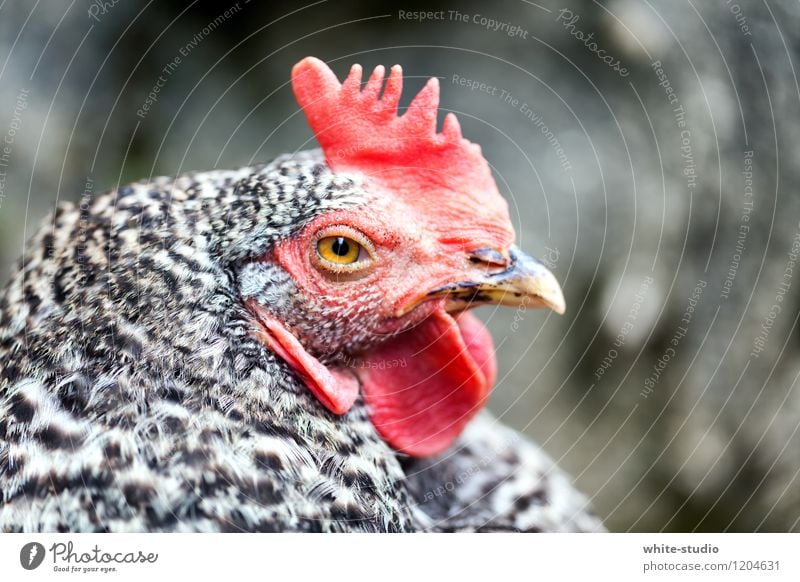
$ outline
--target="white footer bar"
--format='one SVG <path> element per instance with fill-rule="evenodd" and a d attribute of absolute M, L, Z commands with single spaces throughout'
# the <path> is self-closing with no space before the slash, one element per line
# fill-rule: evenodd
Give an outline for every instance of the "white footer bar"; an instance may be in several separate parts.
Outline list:
<path fill-rule="evenodd" d="M 157 580 L 216 580 L 230 582 L 258 577 L 268 582 L 278 580 L 425 582 L 429 580 L 486 580 L 492 582 L 511 580 L 608 580 L 709 581 L 719 580 L 800 581 L 800 534 L 418 534 L 414 535 L 304 534 L 0 534 L 0 569 L 2 580 L 141 580 L 149 576 Z"/>

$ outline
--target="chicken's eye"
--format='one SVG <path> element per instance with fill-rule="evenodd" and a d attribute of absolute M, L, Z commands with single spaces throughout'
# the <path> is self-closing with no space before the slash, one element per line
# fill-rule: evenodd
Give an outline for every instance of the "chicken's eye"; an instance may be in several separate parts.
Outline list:
<path fill-rule="evenodd" d="M 360 272 L 371 264 L 376 255 L 371 241 L 360 232 L 347 226 L 342 225 L 326 228 L 319 232 L 314 239 L 315 263 L 319 268 L 339 274 Z"/>
<path fill-rule="evenodd" d="M 330 236 L 322 238 L 317 241 L 317 251 L 321 258 L 325 260 L 338 265 L 355 263 L 359 258 L 362 246 L 354 240 L 344 236 Z"/>

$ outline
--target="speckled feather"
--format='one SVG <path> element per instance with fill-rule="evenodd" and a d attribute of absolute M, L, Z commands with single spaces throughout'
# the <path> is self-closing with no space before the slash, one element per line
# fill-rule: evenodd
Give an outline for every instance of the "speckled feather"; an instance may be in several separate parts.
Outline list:
<path fill-rule="evenodd" d="M 0 298 L 0 531 L 241 531 L 602 530 L 571 483 L 533 444 L 482 414 L 450 450 L 434 459 L 414 460 L 395 453 L 377 434 L 361 400 L 341 418 L 326 411 L 293 372 L 252 334 L 255 324 L 242 299 L 256 295 L 287 316 L 312 344 L 315 335 L 341 333 L 345 322 L 369 330 L 366 314 L 348 312 L 345 305 L 330 316 L 341 323 L 325 330 L 303 329 L 303 309 L 292 293 L 292 280 L 276 266 L 251 262 L 315 217 L 328 211 L 370 202 L 357 180 L 332 173 L 317 151 L 282 157 L 268 164 L 231 171 L 215 171 L 138 182 L 100 196 L 84 198 L 79 205 L 62 204 L 29 245 L 13 278 Z"/>

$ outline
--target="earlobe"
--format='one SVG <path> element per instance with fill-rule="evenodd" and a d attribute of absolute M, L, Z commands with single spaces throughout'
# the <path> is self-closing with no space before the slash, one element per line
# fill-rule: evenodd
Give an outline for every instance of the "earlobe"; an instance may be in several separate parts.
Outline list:
<path fill-rule="evenodd" d="M 255 314 L 260 325 L 256 333 L 259 338 L 268 348 L 285 361 L 302 380 L 308 388 L 327 409 L 337 415 L 345 414 L 353 405 L 358 395 L 359 385 L 354 375 L 346 371 L 334 368 L 328 368 L 306 350 L 294 335 L 278 320 L 269 314 L 254 301 L 250 299 L 248 306 L 251 312 Z"/>

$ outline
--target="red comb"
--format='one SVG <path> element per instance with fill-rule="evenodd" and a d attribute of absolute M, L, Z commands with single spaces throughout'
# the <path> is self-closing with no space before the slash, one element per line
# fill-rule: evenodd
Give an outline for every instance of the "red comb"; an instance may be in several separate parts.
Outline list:
<path fill-rule="evenodd" d="M 324 153 L 328 164 L 333 169 L 355 170 L 367 175 L 400 196 L 428 195 L 445 190 L 463 197 L 470 197 L 477 206 L 502 209 L 507 221 L 506 205 L 499 193 L 488 165 L 481 153 L 481 148 L 463 138 L 458 121 L 453 113 L 447 113 L 441 133 L 436 132 L 439 95 L 438 79 L 431 78 L 413 100 L 403 115 L 398 115 L 398 104 L 402 89 L 402 68 L 398 65 L 392 66 L 382 97 L 378 99 L 384 80 L 384 67 L 378 66 L 361 89 L 362 68 L 355 64 L 342 84 L 324 62 L 312 57 L 307 57 L 294 66 L 292 73 L 293 90 Z"/>

